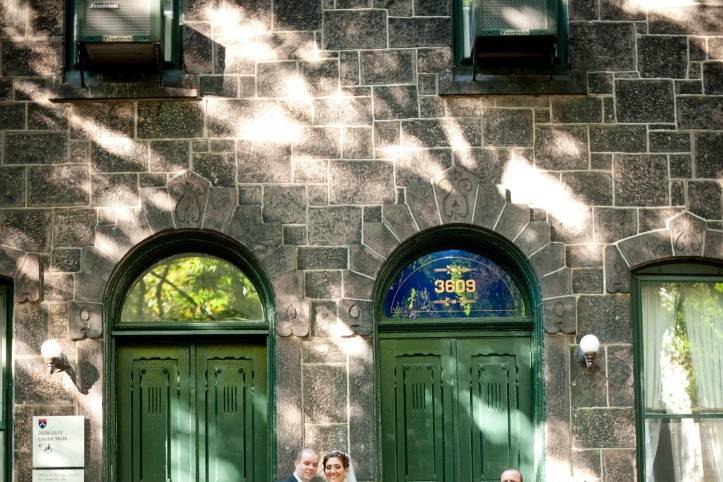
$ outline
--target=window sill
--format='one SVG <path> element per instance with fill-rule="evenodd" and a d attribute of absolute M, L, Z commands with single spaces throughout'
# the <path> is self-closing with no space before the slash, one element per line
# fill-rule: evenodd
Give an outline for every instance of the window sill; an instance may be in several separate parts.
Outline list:
<path fill-rule="evenodd" d="M 198 98 L 197 76 L 184 74 L 179 70 L 168 70 L 163 73 L 163 86 L 161 86 L 157 76 L 147 76 L 137 79 L 120 81 L 115 79 L 111 80 L 106 79 L 101 76 L 86 75 L 86 88 L 81 87 L 79 70 L 66 71 L 64 83 L 54 86 L 49 100 L 59 102 L 70 100 L 95 99 L 128 99 L 157 98 Z"/>
<path fill-rule="evenodd" d="M 492 75 L 478 73 L 475 81 L 470 68 L 455 70 L 451 70 L 439 73 L 439 95 L 482 94 L 538 95 L 547 94 L 586 94 L 586 84 L 566 73 L 555 73 L 551 78 L 549 74 L 526 74 Z"/>

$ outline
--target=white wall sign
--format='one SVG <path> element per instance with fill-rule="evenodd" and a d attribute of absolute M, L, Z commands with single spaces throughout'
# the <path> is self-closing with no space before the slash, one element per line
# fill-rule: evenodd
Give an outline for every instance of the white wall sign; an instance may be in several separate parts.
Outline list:
<path fill-rule="evenodd" d="M 42 470 L 33 470 L 32 482 L 84 482 L 84 469 L 44 469 Z"/>
<path fill-rule="evenodd" d="M 75 468 L 84 467 L 84 416 L 33 416 L 33 468 Z"/>

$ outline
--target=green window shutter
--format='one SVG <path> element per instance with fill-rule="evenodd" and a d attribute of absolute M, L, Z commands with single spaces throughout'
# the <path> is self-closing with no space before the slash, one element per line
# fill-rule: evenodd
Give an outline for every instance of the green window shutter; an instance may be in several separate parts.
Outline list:
<path fill-rule="evenodd" d="M 119 472 L 121 482 L 191 482 L 190 432 L 189 403 L 190 388 L 188 350 L 184 347 L 123 347 L 119 349 L 118 363 L 119 453 L 120 457 Z"/>
<path fill-rule="evenodd" d="M 197 380 L 199 384 L 196 403 L 199 413 L 199 451 L 200 473 L 199 482 L 235 481 L 240 482 L 266 482 L 266 438 L 265 434 L 266 420 L 266 394 L 265 349 L 261 347 L 215 346 L 199 346 L 196 353 Z"/>

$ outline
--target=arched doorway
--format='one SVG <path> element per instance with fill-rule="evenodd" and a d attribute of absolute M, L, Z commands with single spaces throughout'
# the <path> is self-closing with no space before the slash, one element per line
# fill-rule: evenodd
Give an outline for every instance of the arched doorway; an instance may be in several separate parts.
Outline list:
<path fill-rule="evenodd" d="M 393 258 L 397 260 L 384 274 L 377 294 L 380 380 L 382 481 L 496 482 L 504 468 L 517 467 L 531 480 L 536 476 L 535 449 L 536 426 L 540 418 L 541 384 L 536 382 L 540 370 L 538 297 L 533 276 L 514 246 L 496 235 L 459 228 L 446 229 L 424 234 L 401 248 Z"/>
<path fill-rule="evenodd" d="M 115 479 L 124 482 L 156 481 L 203 482 L 234 480 L 266 482 L 269 466 L 267 429 L 269 408 L 268 357 L 268 310 L 270 295 L 257 270 L 240 247 L 204 233 L 191 232 L 145 244 L 129 255 L 127 262 L 119 265 L 126 269 L 114 285 L 119 294 L 113 298 L 112 325 L 113 385 L 111 389 L 114 453 L 112 470 Z"/>

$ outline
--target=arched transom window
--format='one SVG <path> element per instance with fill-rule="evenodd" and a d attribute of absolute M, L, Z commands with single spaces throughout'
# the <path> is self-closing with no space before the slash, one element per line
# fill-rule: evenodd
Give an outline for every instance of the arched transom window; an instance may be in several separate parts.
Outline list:
<path fill-rule="evenodd" d="M 183 254 L 164 259 L 152 266 L 134 281 L 124 301 L 119 322 L 123 323 L 194 322 L 216 322 L 263 321 L 263 307 L 257 291 L 252 282 L 244 273 L 231 263 L 213 256 L 200 254 Z"/>

